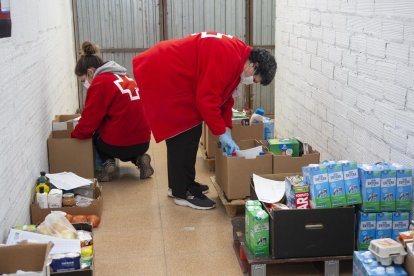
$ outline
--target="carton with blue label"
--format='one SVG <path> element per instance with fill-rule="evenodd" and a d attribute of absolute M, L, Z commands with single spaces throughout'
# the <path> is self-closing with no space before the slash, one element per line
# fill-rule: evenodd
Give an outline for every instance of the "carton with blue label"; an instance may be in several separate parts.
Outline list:
<path fill-rule="evenodd" d="M 374 165 L 362 164 L 364 165 L 359 166 L 359 175 L 361 182 L 361 187 L 362 197 L 363 203 L 361 207 L 364 212 L 380 212 L 380 205 L 381 183 L 381 169 Z"/>
<path fill-rule="evenodd" d="M 412 169 L 411 169 L 399 164 L 392 164 L 391 167 L 396 170 L 396 211 L 407 211 L 411 210 L 412 203 L 413 197 L 413 180 Z"/>
<path fill-rule="evenodd" d="M 358 221 L 357 242 L 357 246 L 358 250 L 367 250 L 369 246 L 371 240 L 375 239 L 376 235 L 376 224 L 377 214 L 375 213 L 366 213 L 362 211 L 358 211 Z"/>
<path fill-rule="evenodd" d="M 309 184 L 310 188 L 311 203 L 311 207 L 315 209 L 320 208 L 331 208 L 332 206 L 331 202 L 330 187 L 329 183 L 327 170 L 326 166 L 322 165 L 314 164 L 310 165 L 302 168 L 305 183 Z"/>
<path fill-rule="evenodd" d="M 382 213 L 377 213 L 376 234 L 376 239 L 388 238 L 392 238 L 393 220 L 393 213 L 391 212 L 380 212 Z"/>
<path fill-rule="evenodd" d="M 395 211 L 396 203 L 396 170 L 391 168 L 388 166 L 380 166 L 381 170 L 381 194 L 380 205 L 381 211 Z"/>
<path fill-rule="evenodd" d="M 409 225 L 410 212 L 394 212 L 393 215 L 393 222 L 392 237 L 390 238 L 396 239 L 399 237 L 399 233 L 401 232 L 408 231 Z"/>
<path fill-rule="evenodd" d="M 361 187 L 360 182 L 357 163 L 353 161 L 342 160 L 342 161 L 337 162 L 342 165 L 342 168 L 345 188 L 345 192 L 346 200 L 348 205 L 353 205 L 362 203 L 361 190 L 360 185 Z"/>
<path fill-rule="evenodd" d="M 332 207 L 346 206 L 347 204 L 345 193 L 345 186 L 343 176 L 342 165 L 335 162 L 330 162 L 325 166 L 327 167 L 329 186 L 330 184 L 330 190 Z"/>

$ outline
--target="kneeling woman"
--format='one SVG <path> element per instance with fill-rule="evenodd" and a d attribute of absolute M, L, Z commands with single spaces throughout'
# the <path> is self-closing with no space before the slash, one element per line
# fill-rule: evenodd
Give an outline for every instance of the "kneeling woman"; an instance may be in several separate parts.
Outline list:
<path fill-rule="evenodd" d="M 102 161 L 103 167 L 98 179 L 102 181 L 111 181 L 114 177 L 117 170 L 114 159 L 117 158 L 125 162 L 130 161 L 140 169 L 140 179 L 149 178 L 155 172 L 150 164 L 151 158 L 146 153 L 149 147 L 150 135 L 150 129 L 140 99 L 136 82 L 126 74 L 126 69 L 113 61 L 104 62 L 97 54 L 98 48 L 90 42 L 85 41 L 82 45 L 81 55 L 76 65 L 75 73 L 87 89 L 85 105 L 78 123 L 72 133 L 72 138 L 85 139 L 93 138 L 95 147 Z"/>

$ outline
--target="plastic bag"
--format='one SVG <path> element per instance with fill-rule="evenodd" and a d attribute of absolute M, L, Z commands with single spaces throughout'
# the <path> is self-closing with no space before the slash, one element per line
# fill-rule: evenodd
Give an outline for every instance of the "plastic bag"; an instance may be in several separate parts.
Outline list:
<path fill-rule="evenodd" d="M 78 237 L 76 229 L 73 226 L 67 219 L 65 216 L 66 214 L 65 212 L 57 211 L 53 211 L 48 215 L 47 215 L 45 219 L 37 228 L 38 233 L 55 237 L 67 239 L 77 239 Z"/>

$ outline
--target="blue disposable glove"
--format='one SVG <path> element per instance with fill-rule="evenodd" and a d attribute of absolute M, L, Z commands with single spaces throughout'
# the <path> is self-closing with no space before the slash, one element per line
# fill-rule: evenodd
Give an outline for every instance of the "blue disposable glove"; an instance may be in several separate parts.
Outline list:
<path fill-rule="evenodd" d="M 238 145 L 234 142 L 231 136 L 231 132 L 230 129 L 227 128 L 225 133 L 219 136 L 219 140 L 221 144 L 221 148 L 224 149 L 229 156 L 232 152 L 239 150 L 239 149 Z"/>

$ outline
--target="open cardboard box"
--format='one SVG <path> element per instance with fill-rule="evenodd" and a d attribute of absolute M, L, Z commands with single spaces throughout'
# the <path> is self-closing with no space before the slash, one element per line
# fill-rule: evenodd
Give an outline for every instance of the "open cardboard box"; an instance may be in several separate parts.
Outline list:
<path fill-rule="evenodd" d="M 270 248 L 272 258 L 293 258 L 316 257 L 343 256 L 353 256 L 355 237 L 355 207 L 351 206 L 346 207 L 323 209 L 275 209 L 270 212 L 264 207 L 269 214 Z M 284 181 L 286 176 L 297 175 L 297 173 L 258 175 L 262 177 L 278 181 Z M 251 199 L 257 199 L 253 182 L 250 183 Z"/>
<path fill-rule="evenodd" d="M 16 275 L 17 270 L 28 271 L 33 272 L 29 274 L 23 274 L 26 276 L 50 276 L 49 267 L 48 269 L 49 263 L 48 256 L 50 251 L 53 246 L 53 243 L 31 243 L 24 241 L 16 245 L 0 246 L 0 275 L 4 274 L 9 275 Z"/>
<path fill-rule="evenodd" d="M 101 218 L 103 207 L 103 202 L 102 187 L 98 184 L 96 184 L 94 195 L 94 199 L 90 205 L 86 207 L 79 207 L 75 206 L 71 207 L 53 208 L 49 208 L 41 209 L 37 203 L 33 201 L 30 206 L 31 216 L 31 223 L 37 225 L 44 221 L 45 217 L 52 211 L 62 211 L 69 214 L 74 215 L 97 215 Z"/>
<path fill-rule="evenodd" d="M 48 151 L 49 169 L 49 173 L 57 173 L 66 171 L 70 171 L 85 178 L 95 178 L 95 170 L 94 151 L 92 139 L 80 140 L 71 137 L 71 133 L 74 127 L 72 121 L 67 121 L 79 117 L 79 113 L 74 115 L 56 115 L 52 123 L 52 131 L 49 136 L 47 142 Z"/>
<path fill-rule="evenodd" d="M 240 123 L 233 123 L 233 127 L 231 133 L 233 140 L 237 142 L 243 140 L 251 140 L 249 139 L 262 140 L 264 137 L 264 127 L 263 123 L 257 124 L 248 125 L 244 125 Z M 215 158 L 217 145 L 218 141 L 218 136 L 215 136 L 207 126 L 204 122 L 203 124 L 204 142 L 207 158 Z"/>
<path fill-rule="evenodd" d="M 88 268 L 78 270 L 68 271 L 55 272 L 51 269 L 49 270 L 51 270 L 50 274 L 52 275 L 63 276 L 92 276 L 93 274 L 93 258 L 92 261 L 92 266 Z M 93 228 L 91 224 L 87 223 L 76 223 L 78 224 L 73 224 L 76 230 L 84 230 L 92 233 L 92 239 L 93 237 Z M 93 249 L 93 257 L 95 257 L 95 253 Z"/>
<path fill-rule="evenodd" d="M 220 150 L 216 143 L 216 156 L 215 165 L 216 181 L 220 186 L 229 200 L 236 199 L 242 199 L 250 196 L 250 178 L 253 173 L 260 174 L 268 174 L 272 172 L 272 155 L 269 153 L 265 153 L 264 155 L 258 156 L 254 159 L 247 159 L 243 157 L 232 156 L 228 156 Z M 257 140 L 245 140 L 237 142 L 240 149 L 249 149 L 260 145 Z"/>
<path fill-rule="evenodd" d="M 309 145 L 308 147 L 309 153 L 301 156 L 295 157 L 279 155 L 278 156 L 273 154 L 273 174 L 287 173 L 302 172 L 302 167 L 306 166 L 310 164 L 320 164 L 320 153 Z M 261 140 L 260 142 L 268 149 L 267 141 Z"/>

